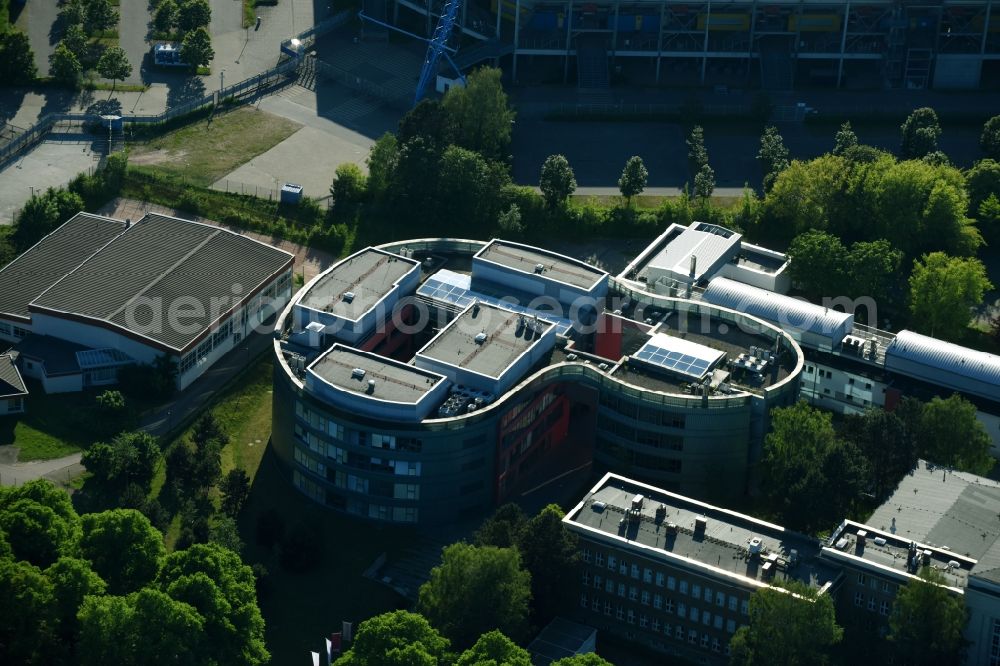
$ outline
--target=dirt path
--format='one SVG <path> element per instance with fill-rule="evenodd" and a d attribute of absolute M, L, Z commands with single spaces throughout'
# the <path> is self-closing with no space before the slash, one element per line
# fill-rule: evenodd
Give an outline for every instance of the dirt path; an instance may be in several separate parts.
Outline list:
<path fill-rule="evenodd" d="M 80 462 L 82 453 L 76 453 L 56 459 L 25 462 L 16 462 L 17 452 L 17 446 L 0 446 L 0 485 L 7 486 L 18 486 L 35 479 L 44 478 L 60 483 L 66 483 L 69 479 L 78 475 L 84 470 Z"/>

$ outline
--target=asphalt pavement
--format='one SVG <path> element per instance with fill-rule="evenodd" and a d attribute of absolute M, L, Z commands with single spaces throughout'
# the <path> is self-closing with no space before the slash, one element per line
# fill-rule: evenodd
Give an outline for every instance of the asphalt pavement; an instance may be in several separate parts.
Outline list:
<path fill-rule="evenodd" d="M 124 81 L 130 84 L 141 84 L 143 80 L 143 67 L 150 55 L 150 48 L 146 39 L 149 30 L 150 16 L 148 2 L 141 0 L 124 0 L 117 9 L 120 15 L 119 26 L 119 46 L 125 51 L 132 66 L 132 74 Z"/>
<path fill-rule="evenodd" d="M 27 32 L 39 75 L 48 75 L 49 69 L 49 56 L 53 52 L 58 39 L 54 32 L 56 22 L 58 18 L 59 4 L 54 0 L 48 0 L 40 2 L 28 2 L 21 11 L 27 14 Z"/>

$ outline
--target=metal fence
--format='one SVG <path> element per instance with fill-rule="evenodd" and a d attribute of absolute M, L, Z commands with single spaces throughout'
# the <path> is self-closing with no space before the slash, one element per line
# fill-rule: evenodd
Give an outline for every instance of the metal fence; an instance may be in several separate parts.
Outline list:
<path fill-rule="evenodd" d="M 310 57 L 308 66 L 313 67 L 317 75 L 383 101 L 391 105 L 403 108 L 409 108 L 413 100 L 409 94 L 404 95 L 399 90 L 373 82 L 350 71 L 333 64 Z"/>

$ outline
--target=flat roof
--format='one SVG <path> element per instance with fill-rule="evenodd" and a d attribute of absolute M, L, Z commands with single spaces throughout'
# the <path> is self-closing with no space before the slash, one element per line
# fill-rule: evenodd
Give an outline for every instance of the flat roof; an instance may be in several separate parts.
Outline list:
<path fill-rule="evenodd" d="M 74 216 L 0 270 L 0 313 L 26 319 L 30 317 L 28 305 L 47 289 L 124 231 L 125 227 L 122 221 L 81 212 Z"/>
<path fill-rule="evenodd" d="M 324 273 L 301 299 L 299 304 L 310 309 L 331 313 L 346 320 L 356 321 L 386 297 L 405 275 L 420 265 L 417 261 L 377 249 L 368 247 L 346 258 Z M 344 298 L 349 293 L 354 296 Z"/>
<path fill-rule="evenodd" d="M 416 404 L 440 382 L 446 380 L 443 376 L 417 367 L 401 363 L 385 357 L 351 348 L 336 343 L 329 351 L 317 359 L 309 369 L 318 377 L 337 388 L 367 395 L 374 399 L 407 404 Z M 374 392 L 368 393 L 368 383 L 375 380 Z M 363 376 L 355 370 L 363 370 Z"/>
<path fill-rule="evenodd" d="M 948 549 L 952 552 L 978 560 L 971 574 L 1000 583 L 1000 505 L 1000 482 L 973 474 L 940 467 L 921 459 L 915 468 L 903 478 L 891 496 L 873 512 L 867 523 L 880 530 L 894 533 L 900 537 Z"/>
<path fill-rule="evenodd" d="M 182 351 L 201 337 L 215 322 L 281 272 L 291 267 L 293 257 L 289 253 L 221 228 L 156 214 L 147 214 L 32 302 L 30 308 L 85 321 L 92 320 L 135 334 L 171 349 Z M 178 308 L 180 317 L 169 317 L 171 308 Z"/>
<path fill-rule="evenodd" d="M 634 550 L 649 557 L 665 557 L 669 560 L 683 560 L 693 567 L 707 570 L 710 575 L 738 579 L 755 586 L 768 585 L 776 581 L 794 579 L 820 589 L 837 578 L 838 571 L 817 558 L 823 546 L 819 541 L 752 517 L 705 503 L 614 474 L 608 473 L 564 520 L 568 524 L 583 527 L 618 542 L 620 547 Z M 639 519 L 621 523 L 637 495 L 644 496 Z M 764 565 L 773 554 L 773 576 L 769 578 L 764 574 Z M 697 519 L 705 519 L 704 532 L 695 531 Z M 750 556 L 751 546 L 760 548 L 760 556 Z M 657 514 L 661 504 L 666 510 Z"/>
<path fill-rule="evenodd" d="M 14 361 L 13 357 L 9 354 L 4 354 L 0 356 L 0 398 L 12 398 L 25 395 L 28 393 L 26 386 Z"/>
<path fill-rule="evenodd" d="M 454 305 L 461 310 L 476 302 L 494 305 L 530 316 L 535 315 L 542 319 L 555 325 L 558 334 L 566 336 L 573 327 L 573 321 L 549 312 L 539 311 L 472 289 L 470 276 L 445 269 L 441 269 L 425 280 L 417 289 L 417 294 Z"/>
<path fill-rule="evenodd" d="M 848 521 L 844 521 L 833 534 L 824 550 L 824 557 L 836 562 L 843 562 L 895 575 L 897 579 L 904 580 L 916 576 L 923 563 L 923 551 L 929 551 L 929 566 L 941 573 L 949 587 L 960 589 L 966 586 L 971 572 L 976 563 L 975 558 L 970 558 L 961 553 L 902 535 L 881 530 L 869 525 Z M 920 554 L 920 566 L 909 568 L 908 564 L 911 543 L 916 543 L 916 549 Z M 867 534 L 863 540 L 859 539 L 858 534 L 863 531 Z M 957 563 L 957 567 L 949 566 L 951 562 Z"/>
<path fill-rule="evenodd" d="M 472 304 L 437 334 L 418 354 L 440 362 L 492 378 L 497 380 L 523 354 L 536 344 L 553 325 L 540 318 L 536 321 L 525 315 L 489 304 Z M 532 327 L 537 327 L 536 332 L 532 332 Z"/>
<path fill-rule="evenodd" d="M 584 262 L 556 253 L 533 247 L 498 239 L 494 239 L 477 253 L 476 257 L 531 275 L 536 275 L 579 288 L 589 290 L 609 274 Z M 540 273 L 535 270 L 539 263 L 543 267 Z"/>

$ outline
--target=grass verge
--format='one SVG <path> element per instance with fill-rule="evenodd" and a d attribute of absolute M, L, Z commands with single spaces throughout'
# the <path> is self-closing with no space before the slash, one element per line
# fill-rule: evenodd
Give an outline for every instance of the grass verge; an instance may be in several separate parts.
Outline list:
<path fill-rule="evenodd" d="M 168 133 L 132 150 L 129 162 L 133 164 L 145 164 L 159 172 L 184 177 L 192 184 L 207 187 L 236 168 L 268 150 L 288 137 L 302 126 L 297 123 L 262 111 L 243 107 L 225 114 L 212 116 Z"/>
<path fill-rule="evenodd" d="M 150 87 L 146 85 L 128 84 L 120 83 L 116 84 L 97 81 L 86 81 L 80 87 L 88 90 L 99 90 L 121 92 L 145 92 Z"/>
<path fill-rule="evenodd" d="M 7 416 L 0 419 L 0 444 L 4 445 L 11 444 L 18 447 L 18 462 L 55 459 L 80 451 L 80 447 L 62 440 L 36 428 L 15 416 Z"/>

